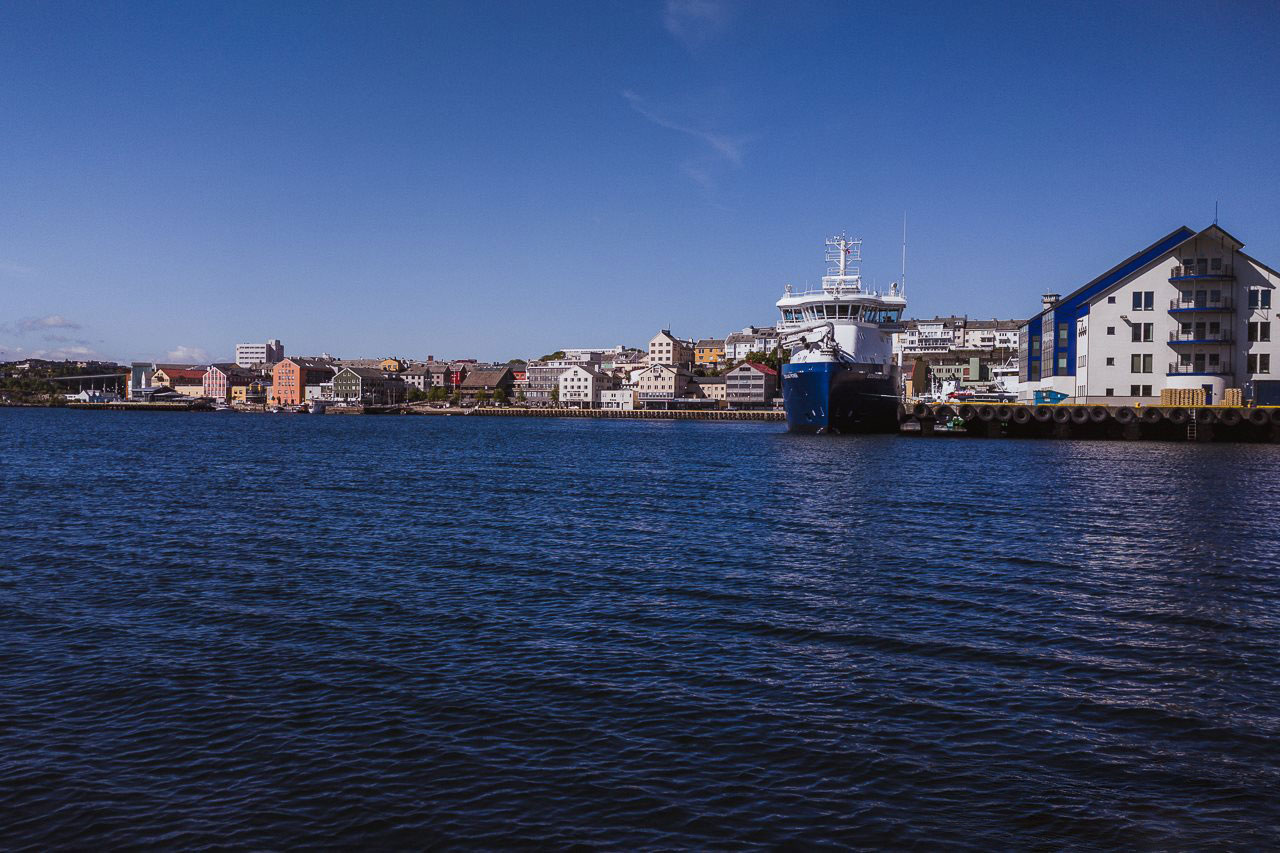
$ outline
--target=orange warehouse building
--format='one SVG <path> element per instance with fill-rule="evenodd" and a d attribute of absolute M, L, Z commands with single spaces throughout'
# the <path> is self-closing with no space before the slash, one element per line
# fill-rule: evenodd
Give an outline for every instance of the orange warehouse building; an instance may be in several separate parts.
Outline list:
<path fill-rule="evenodd" d="M 334 374 L 332 363 L 326 360 L 296 357 L 289 357 L 277 363 L 273 370 L 273 386 L 272 393 L 273 401 L 279 405 L 298 405 L 304 402 L 306 386 L 320 384 L 331 380 Z"/>

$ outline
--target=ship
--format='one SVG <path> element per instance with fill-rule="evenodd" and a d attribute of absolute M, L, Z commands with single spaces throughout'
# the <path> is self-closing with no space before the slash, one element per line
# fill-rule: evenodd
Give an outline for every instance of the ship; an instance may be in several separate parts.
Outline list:
<path fill-rule="evenodd" d="M 815 434 L 897 433 L 900 396 L 900 371 L 894 360 L 892 334 L 902 329 L 901 320 L 905 306 L 905 239 L 903 282 L 894 282 L 886 293 L 864 287 L 860 270 L 862 241 L 841 235 L 826 240 L 826 271 L 819 288 L 797 293 L 789 284 L 776 304 L 781 313 L 779 331 L 781 347 L 789 351 L 789 361 L 781 368 L 783 401 L 789 431 Z"/>

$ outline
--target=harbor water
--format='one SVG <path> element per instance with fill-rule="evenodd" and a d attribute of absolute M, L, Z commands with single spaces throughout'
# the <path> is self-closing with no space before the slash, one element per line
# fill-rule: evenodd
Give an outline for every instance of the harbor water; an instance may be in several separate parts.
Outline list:
<path fill-rule="evenodd" d="M 1274 847 L 1280 825 L 1280 584 L 1276 445 L 1042 441 L 915 441 L 893 437 L 794 436 L 778 423 L 597 421 L 573 419 L 266 416 L 0 409 L 0 848 L 566 846 L 625 848 L 810 846 L 1020 848 Z"/>

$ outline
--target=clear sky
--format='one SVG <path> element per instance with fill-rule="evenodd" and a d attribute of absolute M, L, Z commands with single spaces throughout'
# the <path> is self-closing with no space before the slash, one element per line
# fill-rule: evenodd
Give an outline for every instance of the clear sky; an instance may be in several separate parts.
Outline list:
<path fill-rule="evenodd" d="M 661 326 L 687 337 L 719 336 L 748 324 L 772 324 L 783 283 L 814 283 L 822 273 L 822 239 L 841 230 L 864 237 L 864 277 L 884 286 L 898 277 L 902 214 L 909 220 L 908 314 L 1027 317 L 1045 290 L 1067 292 L 1178 226 L 1205 227 L 1221 201 L 1220 222 L 1264 262 L 1280 266 L 1280 4 L 1269 2 L 783 3 L 682 0 L 487 3 L 13 2 L 0 8 L 0 360 L 39 354 L 180 360 L 226 359 L 237 342 L 282 338 L 289 352 L 511 359 L 571 346 L 643 345 Z"/>

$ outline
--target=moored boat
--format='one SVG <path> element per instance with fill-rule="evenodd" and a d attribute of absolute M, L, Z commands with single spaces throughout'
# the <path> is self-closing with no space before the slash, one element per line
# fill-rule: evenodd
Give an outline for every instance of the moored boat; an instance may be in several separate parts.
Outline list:
<path fill-rule="evenodd" d="M 886 294 L 863 287 L 859 266 L 861 241 L 840 235 L 826 240 L 828 270 L 819 289 L 796 293 L 789 284 L 777 304 L 782 316 L 779 326 L 783 346 L 790 350 L 790 362 L 782 366 L 782 389 L 788 429 L 797 433 L 896 432 L 898 407 L 900 401 L 898 371 L 893 359 L 892 333 L 901 329 L 901 315 L 907 304 L 899 283 L 894 283 Z"/>

